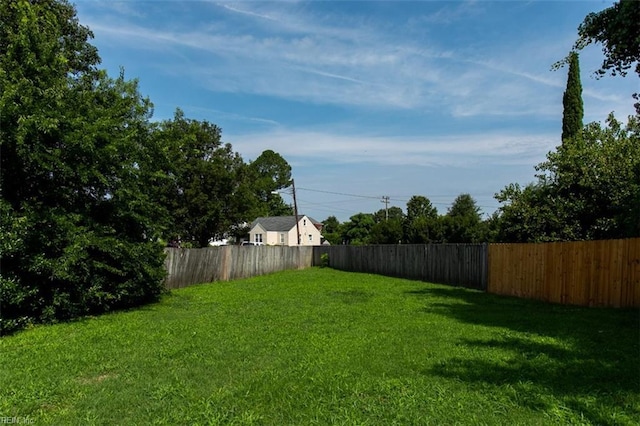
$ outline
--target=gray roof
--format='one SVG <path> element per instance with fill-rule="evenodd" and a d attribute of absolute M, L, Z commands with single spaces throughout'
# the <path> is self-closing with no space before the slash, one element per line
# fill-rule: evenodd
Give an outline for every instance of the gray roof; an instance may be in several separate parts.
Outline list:
<path fill-rule="evenodd" d="M 256 225 L 260 224 L 265 231 L 288 232 L 296 225 L 295 216 L 292 215 L 290 216 L 259 217 L 251 223 L 251 229 L 253 229 Z M 322 225 L 321 223 L 317 221 L 310 217 L 306 216 L 310 220 L 312 224 L 317 225 L 317 224 Z M 305 215 L 298 215 L 298 219 L 302 219 Z"/>

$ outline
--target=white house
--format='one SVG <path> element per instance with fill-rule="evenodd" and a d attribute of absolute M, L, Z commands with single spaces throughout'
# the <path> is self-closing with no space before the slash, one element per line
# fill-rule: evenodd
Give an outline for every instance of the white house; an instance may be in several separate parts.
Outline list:
<path fill-rule="evenodd" d="M 297 231 L 295 216 L 277 216 L 275 217 L 260 217 L 253 221 L 249 233 L 250 241 L 257 244 L 294 246 L 297 245 L 296 235 Z M 321 245 L 321 231 L 323 224 L 305 215 L 298 215 L 298 226 L 300 234 L 300 245 Z"/>

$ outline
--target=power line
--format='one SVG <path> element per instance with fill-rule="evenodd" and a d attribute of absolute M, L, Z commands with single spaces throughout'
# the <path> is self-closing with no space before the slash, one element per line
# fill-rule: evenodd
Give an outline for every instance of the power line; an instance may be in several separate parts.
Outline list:
<path fill-rule="evenodd" d="M 364 195 L 322 190 L 298 187 L 297 190 L 301 190 L 313 192 L 337 195 L 368 199 L 374 199 L 379 200 L 381 196 Z M 433 195 L 428 198 L 432 205 L 447 206 L 451 206 L 451 202 L 441 202 L 433 201 L 433 198 L 446 197 L 454 197 L 454 195 Z M 398 198 L 387 196 L 382 196 L 383 200 L 387 200 L 387 203 L 391 201 L 406 203 L 410 200 L 402 196 Z M 494 206 L 480 205 L 476 204 L 478 208 L 495 209 L 500 206 L 492 205 Z M 316 203 L 319 204 L 330 204 L 341 202 L 348 202 L 348 200 L 342 200 L 340 201 L 326 201 L 323 203 Z"/>
<path fill-rule="evenodd" d="M 330 213 L 338 211 L 348 213 L 353 213 L 355 208 L 350 208 L 338 207 L 334 206 L 335 202 L 327 201 L 329 202 L 314 202 L 302 199 L 299 199 L 300 205 L 303 206 L 301 209 L 302 210 L 309 207 L 314 208 L 317 210 L 322 210 Z"/>
<path fill-rule="evenodd" d="M 302 190 L 314 192 L 324 193 L 354 197 L 373 199 L 378 199 L 381 197 L 377 196 L 369 196 L 353 194 L 344 193 L 329 191 L 320 190 L 305 188 L 300 188 L 299 186 L 298 190 Z"/>

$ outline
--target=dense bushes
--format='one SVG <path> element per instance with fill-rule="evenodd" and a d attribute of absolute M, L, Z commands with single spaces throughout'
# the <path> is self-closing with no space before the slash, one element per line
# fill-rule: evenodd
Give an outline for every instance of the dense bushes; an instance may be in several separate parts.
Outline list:
<path fill-rule="evenodd" d="M 32 322 L 49 322 L 136 305 L 156 298 L 161 293 L 164 273 L 162 247 L 156 242 L 166 223 L 166 212 L 154 202 L 149 191 L 151 176 L 156 176 L 153 139 L 149 136 L 151 103 L 139 95 L 136 81 L 126 81 L 123 75 L 113 80 L 95 66 L 100 62 L 96 49 L 87 42 L 93 36 L 88 29 L 78 24 L 73 7 L 63 0 L 1 2 L 0 13 L 3 24 L 0 29 L 0 105 L 3 115 L 0 129 L 1 155 L 0 244 L 0 333 L 4 334 Z"/>

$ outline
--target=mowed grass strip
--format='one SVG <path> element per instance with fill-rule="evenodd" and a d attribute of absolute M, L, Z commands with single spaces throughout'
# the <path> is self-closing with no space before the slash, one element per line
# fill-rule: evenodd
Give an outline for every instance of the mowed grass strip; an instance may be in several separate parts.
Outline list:
<path fill-rule="evenodd" d="M 225 283 L 208 284 L 177 290 L 156 304 L 138 309 L 65 324 L 37 327 L 0 340 L 0 416 L 33 420 L 33 424 L 262 424 L 266 425 L 351 424 L 365 425 L 454 424 L 636 424 L 640 417 L 640 318 L 637 311 L 565 307 L 490 295 L 475 291 L 393 278 L 313 268 Z"/>

